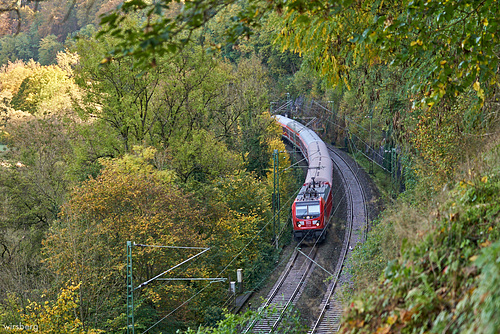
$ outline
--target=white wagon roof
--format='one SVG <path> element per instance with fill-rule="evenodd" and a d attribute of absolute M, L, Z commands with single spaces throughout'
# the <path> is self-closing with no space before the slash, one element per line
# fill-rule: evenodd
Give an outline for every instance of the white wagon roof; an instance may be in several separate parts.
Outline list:
<path fill-rule="evenodd" d="M 332 185 L 333 171 L 333 164 L 328 150 L 325 144 L 317 134 L 313 130 L 306 127 L 302 124 L 298 122 L 283 116 L 275 115 L 276 119 L 282 126 L 286 126 L 297 134 L 308 152 L 302 152 L 307 155 L 306 158 L 308 160 L 309 166 L 308 172 L 304 183 L 311 183 L 314 177 L 315 182 L 319 182 L 321 181 L 326 182 Z"/>

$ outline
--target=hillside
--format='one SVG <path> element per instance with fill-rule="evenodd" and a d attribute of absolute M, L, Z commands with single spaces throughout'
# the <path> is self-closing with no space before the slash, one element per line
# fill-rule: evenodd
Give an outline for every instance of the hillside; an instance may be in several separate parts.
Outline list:
<path fill-rule="evenodd" d="M 385 210 L 373 223 L 366 245 L 357 249 L 351 265 L 355 288 L 344 290 L 347 306 L 344 333 L 499 332 L 499 219 L 500 155 L 499 122 L 500 5 L 498 0 L 436 1 L 227 1 L 199 0 L 179 3 L 171 0 L 126 2 L 57 0 L 13 3 L 0 9 L 0 324 L 35 326 L 42 332 L 125 332 L 127 320 L 127 288 L 125 284 L 125 241 L 154 246 L 211 248 L 207 256 L 168 278 L 234 278 L 235 269 L 243 268 L 249 289 L 258 289 L 272 272 L 282 250 L 275 247 L 276 233 L 271 226 L 273 201 L 272 152 L 285 150 L 271 116 L 280 105 L 292 116 L 312 123 L 324 140 L 349 152 L 372 174 L 383 195 Z M 190 331 L 231 332 L 252 313 L 239 317 L 225 312 L 228 301 L 227 285 L 188 280 L 144 286 L 136 292 L 136 326 L 143 330 L 160 323 L 152 332 Z M 134 249 L 134 282 L 145 282 L 196 253 L 191 249 L 167 253 L 140 246 Z M 300 181 L 291 170 L 288 153 L 279 153 L 283 203 L 292 198 Z M 280 247 L 290 242 L 290 226 L 284 213 L 277 229 Z M 292 328 L 298 315 L 289 317 Z"/>
<path fill-rule="evenodd" d="M 372 232 L 367 242 L 357 253 L 354 272 L 362 289 L 355 289 L 344 319 L 343 333 L 498 333 L 500 327 L 498 309 L 499 301 L 500 247 L 499 206 L 498 198 L 500 183 L 500 147 L 496 136 L 485 144 L 486 149 L 482 151 L 467 164 L 461 167 L 456 178 L 452 180 L 440 191 L 424 199 L 421 192 L 414 193 L 411 199 L 402 197 L 384 214 Z M 394 258 L 387 263 L 383 259 L 392 252 Z M 381 271 L 380 277 L 373 273 Z"/>

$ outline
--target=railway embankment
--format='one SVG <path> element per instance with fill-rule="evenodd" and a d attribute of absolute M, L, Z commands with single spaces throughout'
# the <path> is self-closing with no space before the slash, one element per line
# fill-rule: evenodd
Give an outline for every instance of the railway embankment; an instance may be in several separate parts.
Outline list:
<path fill-rule="evenodd" d="M 500 329 L 500 239 L 500 147 L 497 143 L 494 147 L 460 170 L 455 180 L 438 191 L 420 189 L 399 199 L 385 211 L 368 236 L 367 242 L 355 252 L 352 261 L 352 273 L 355 281 L 348 306 L 344 313 L 341 333 L 415 333 L 419 332 L 446 333 L 498 333 Z"/>

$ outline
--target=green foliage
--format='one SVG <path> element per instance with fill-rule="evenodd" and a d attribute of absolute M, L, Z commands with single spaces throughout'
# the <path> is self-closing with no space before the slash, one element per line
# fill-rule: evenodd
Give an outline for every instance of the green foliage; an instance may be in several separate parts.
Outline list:
<path fill-rule="evenodd" d="M 139 1 L 127 2 L 116 11 L 110 13 L 103 17 L 101 21 L 103 29 L 98 36 L 111 35 L 119 37 L 120 41 L 111 52 L 111 57 L 119 57 L 133 55 L 141 61 L 148 63 L 158 54 L 161 56 L 167 52 L 174 53 L 189 43 L 192 33 L 206 23 L 216 15 L 218 11 L 230 4 L 235 3 L 233 0 L 223 3 L 216 1 L 194 1 L 183 4 L 182 10 L 175 11 L 178 7 L 174 1 L 168 0 L 156 4 Z M 145 19 L 141 25 L 123 29 L 122 24 L 127 17 L 139 12 Z M 244 29 L 243 25 L 239 26 Z"/>
<path fill-rule="evenodd" d="M 475 150 L 480 146 L 481 137 L 488 132 L 495 119 L 492 103 L 495 98 L 491 98 L 482 110 L 477 110 L 477 105 L 480 101 L 472 88 L 455 98 L 444 97 L 441 102 L 431 107 L 411 104 L 418 99 L 419 95 L 410 93 L 414 73 L 414 69 L 406 69 L 384 65 L 374 65 L 360 64 L 351 68 L 350 90 L 343 90 L 340 96 L 335 99 L 340 102 L 336 112 L 336 124 L 341 127 L 346 127 L 358 148 L 368 143 L 377 151 L 377 158 L 385 157 L 384 167 L 392 172 L 392 158 L 388 150 L 395 150 L 397 154 L 396 164 L 401 164 L 401 174 L 391 176 L 404 182 L 406 189 L 419 188 L 418 192 L 427 188 L 428 194 L 440 189 L 454 174 L 460 163 L 466 161 L 466 155 L 473 155 Z M 395 195 L 401 187 L 395 187 Z M 342 139 L 342 130 L 337 132 Z"/>
<path fill-rule="evenodd" d="M 500 241 L 497 241 L 484 249 L 474 262 L 481 273 L 477 287 L 469 298 L 465 298 L 458 306 L 458 309 L 463 312 L 470 312 L 469 316 L 472 323 L 463 333 L 479 333 L 492 334 L 497 332 L 500 328 L 500 316 L 499 312 L 500 300 L 499 296 L 500 280 Z M 472 316 L 470 310 L 479 310 L 478 315 Z"/>
<path fill-rule="evenodd" d="M 67 162 L 70 152 L 68 134 L 59 118 L 53 117 L 44 119 L 30 119 L 8 126 L 6 130 L 10 133 L 8 145 L 17 148 L 11 150 L 7 156 L 11 162 L 0 169 L 0 185 L 6 198 L 5 213 L 0 217 L 9 227 L 47 227 L 55 219 L 64 200 L 65 192 L 69 189 L 69 184 L 65 177 Z"/>
<path fill-rule="evenodd" d="M 230 209 L 243 215 L 252 214 L 260 216 L 262 220 L 269 218 L 268 214 L 269 206 L 269 201 L 267 201 L 268 191 L 262 181 L 257 178 L 254 173 L 240 170 L 241 171 L 235 171 L 223 178 L 220 178 L 214 181 L 217 191 L 217 199 L 214 200 L 215 203 L 225 203 Z"/>
<path fill-rule="evenodd" d="M 56 63 L 56 59 L 57 53 L 63 50 L 62 44 L 57 41 L 57 37 L 54 35 L 50 35 L 41 39 L 39 46 L 39 52 L 38 50 L 39 57 L 39 61 L 41 65 L 51 65 Z"/>
<path fill-rule="evenodd" d="M 2 92 L 4 94 L 9 91 L 10 99 L 17 93 L 24 79 L 40 68 L 39 64 L 33 61 L 26 62 L 19 60 L 14 62 L 10 62 L 7 64 L 1 67 L 0 75 Z"/>
<path fill-rule="evenodd" d="M 272 84 L 267 85 L 268 95 L 271 96 L 271 100 L 279 100 L 287 92 L 292 92 L 292 96 L 295 96 L 293 87 L 289 87 L 296 72 L 300 70 L 302 60 L 299 55 L 288 51 L 282 52 L 279 47 L 274 42 L 276 35 L 276 25 L 279 20 L 278 15 L 271 14 L 262 22 L 262 26 L 256 29 L 250 39 L 242 39 L 232 42 L 227 42 L 225 34 L 232 26 L 234 17 L 246 6 L 243 2 L 237 2 L 220 11 L 203 29 L 199 34 L 204 38 L 203 44 L 215 45 L 220 49 L 220 53 L 223 58 L 228 59 L 239 66 L 244 63 L 244 59 L 257 56 L 265 67 Z"/>
<path fill-rule="evenodd" d="M 370 40 L 370 44 L 379 46 L 381 51 L 390 56 L 389 60 L 411 64 L 422 69 L 421 74 L 415 78 L 414 92 L 423 91 L 427 96 L 421 101 L 431 106 L 445 96 L 454 97 L 473 87 L 482 102 L 485 98 L 485 91 L 496 84 L 498 41 L 497 31 L 499 22 L 498 4 L 496 0 L 487 1 L 405 1 L 402 10 L 393 16 L 384 13 L 378 17 L 376 27 L 366 32 L 365 40 Z"/>
<path fill-rule="evenodd" d="M 377 280 L 387 263 L 386 257 L 384 257 L 384 251 L 388 251 L 389 247 L 393 246 L 386 242 L 388 235 L 392 235 L 393 232 L 390 225 L 388 225 L 378 223 L 370 232 L 370 236 L 361 247 L 354 249 L 353 254 L 350 260 L 350 271 L 353 275 L 353 278 L 356 282 L 356 289 L 362 289 L 368 287 L 373 281 Z"/>
<path fill-rule="evenodd" d="M 471 171 L 466 179 L 460 182 L 447 196 L 446 202 L 438 208 L 430 225 L 430 230 L 423 239 L 403 243 L 401 258 L 389 262 L 377 286 L 356 297 L 351 304 L 345 319 L 344 333 L 384 332 L 419 333 L 423 330 L 433 332 L 498 332 L 499 324 L 494 319 L 498 303 L 498 294 L 495 293 L 497 265 L 494 259 L 498 258 L 498 242 L 500 235 L 498 220 L 500 209 L 496 195 L 500 189 L 498 174 L 478 175 Z"/>
<path fill-rule="evenodd" d="M 41 244 L 50 225 L 54 222 L 65 199 L 66 192 L 70 189 L 71 182 L 66 177 L 67 167 L 71 152 L 68 133 L 60 118 L 52 117 L 44 119 L 36 119 L 32 116 L 20 119 L 10 119 L 5 128 L 9 135 L 6 142 L 11 149 L 2 157 L 0 168 L 0 197 L 1 203 L 0 226 L 0 262 L 0 289 L 16 295 L 25 304 L 27 299 L 38 301 L 42 291 L 48 289 L 50 284 L 49 273 L 44 270 L 41 253 Z M 2 295 L 2 303 L 6 296 Z"/>
<path fill-rule="evenodd" d="M 105 167 L 98 179 L 92 179 L 84 183 L 72 193 L 71 199 L 63 208 L 60 221 L 52 226 L 44 248 L 47 266 L 54 272 L 61 281 L 72 279 L 81 282 L 79 313 L 83 315 L 81 320 L 85 326 L 106 327 L 106 320 L 118 317 L 123 304 L 120 295 L 125 287 L 121 283 L 123 275 L 123 265 L 124 242 L 129 239 L 142 244 L 200 246 L 202 242 L 201 213 L 191 202 L 190 197 L 180 191 L 171 181 L 173 177 L 172 172 L 156 170 L 151 164 L 154 154 L 152 149 L 138 149 L 135 154 L 120 159 L 100 161 Z M 154 252 L 152 248 L 134 248 L 134 279 L 139 283 L 151 278 L 153 273 L 158 273 L 188 257 L 189 253 L 183 252 Z M 177 304 L 182 294 L 190 293 L 191 289 L 184 282 L 180 284 L 153 286 L 137 291 L 137 297 L 144 296 L 148 301 L 146 305 L 167 309 Z M 189 276 L 204 276 L 205 268 L 191 268 L 183 273 Z M 138 318 L 138 323 L 146 320 Z"/>
<path fill-rule="evenodd" d="M 252 118 L 248 118 L 241 136 L 241 150 L 247 154 L 244 156 L 245 165 L 248 170 L 256 172 L 259 177 L 266 176 L 269 170 L 272 166 L 268 163 L 271 161 L 272 154 L 272 150 L 270 147 L 273 139 L 280 138 L 279 129 L 271 117 L 269 113 L 265 112 Z"/>
<path fill-rule="evenodd" d="M 32 331 L 50 334 L 54 334 L 63 332 L 97 334 L 103 332 L 99 330 L 85 330 L 81 321 L 78 317 L 77 312 L 79 302 L 78 291 L 81 284 L 68 284 L 66 287 L 62 288 L 56 300 L 51 303 L 47 302 L 42 305 L 32 301 L 22 312 L 24 313 L 22 317 L 24 326 L 28 326 Z"/>
<path fill-rule="evenodd" d="M 361 61 L 372 64 L 385 63 L 393 65 L 411 66 L 414 70 L 411 79 L 411 93 L 424 95 L 414 102 L 432 106 L 444 97 L 453 98 L 471 88 L 475 90 L 480 101 L 484 101 L 489 88 L 493 88 L 496 82 L 496 70 L 498 62 L 498 37 L 496 33 L 498 22 L 498 4 L 496 0 L 486 1 L 399 1 L 379 2 L 365 1 L 355 4 L 349 0 L 332 3 L 328 1 L 317 2 L 301 8 L 294 8 L 296 3 L 289 5 L 281 28 L 280 37 L 284 48 L 312 55 L 317 70 L 335 83 L 343 81 L 349 86 L 351 70 Z"/>
<path fill-rule="evenodd" d="M 12 63 L 12 62 L 2 66 L 0 70 L 0 95 L 1 125 L 3 126 L 7 123 L 9 119 L 14 118 L 12 114 L 13 111 L 11 106 L 11 102 L 14 95 L 18 93 L 20 87 L 25 78 L 26 78 L 35 72 L 40 66 L 39 64 L 33 61 L 25 62 L 19 60 Z"/>
<path fill-rule="evenodd" d="M 267 317 L 272 317 L 274 313 L 280 312 L 275 309 L 263 309 L 260 314 L 255 312 L 249 311 L 241 315 L 226 313 L 224 319 L 219 321 L 216 326 L 199 327 L 197 330 L 189 329 L 186 331 L 177 331 L 178 334 L 232 334 L 241 331 L 242 328 L 245 328 L 254 321 Z M 304 333 L 306 329 L 300 322 L 300 316 L 295 310 L 289 310 L 283 318 L 283 320 L 278 330 L 287 333 Z"/>
<path fill-rule="evenodd" d="M 0 306 L 0 319 L 3 324 L 18 324 L 21 320 L 22 310 L 22 306 L 20 301 L 13 292 L 9 292 L 3 302 Z"/>
<path fill-rule="evenodd" d="M 37 45 L 37 41 L 33 40 L 32 36 L 30 34 L 22 32 L 15 36 L 10 35 L 4 36 L 0 39 L 0 65 L 6 65 L 9 61 L 14 62 L 18 60 L 28 61 L 33 58 L 36 58 L 37 54 L 37 48 L 34 46 Z"/>
<path fill-rule="evenodd" d="M 301 54 L 307 55 L 310 60 L 310 65 L 316 72 L 325 77 L 332 83 L 336 84 L 344 82 L 348 85 L 350 71 L 358 62 L 357 55 L 363 52 L 363 47 L 349 41 L 350 37 L 357 33 L 361 33 L 368 24 L 372 16 L 371 6 L 377 6 L 373 3 L 363 1 L 356 5 L 348 0 L 335 2 L 323 1 L 312 3 L 295 3 L 285 7 L 283 18 L 278 28 L 279 40 L 283 48 Z"/>
<path fill-rule="evenodd" d="M 433 182 L 437 188 L 448 180 L 455 171 L 455 167 L 466 147 L 465 134 L 467 133 L 463 130 L 467 127 L 467 118 L 465 117 L 468 107 L 464 104 L 454 104 L 450 102 L 433 108 L 426 108 L 420 113 L 416 110 L 413 111 L 418 122 L 416 125 L 413 140 L 415 149 L 419 151 L 423 160 L 420 164 L 418 170 L 420 174 L 421 178 L 432 173 Z"/>
<path fill-rule="evenodd" d="M 198 181 L 204 181 L 207 177 L 211 179 L 229 174 L 234 170 L 240 169 L 241 164 L 241 160 L 239 156 L 229 151 L 223 144 L 219 142 L 209 133 L 203 130 L 199 130 L 192 133 L 192 137 L 185 141 L 173 143 L 172 148 L 174 158 L 172 162 L 174 168 L 182 181 L 185 182 L 191 177 Z"/>
<path fill-rule="evenodd" d="M 278 44 L 275 43 L 276 35 L 276 27 L 280 19 L 279 15 L 271 13 L 267 18 L 262 21 L 262 27 L 255 30 L 254 34 L 248 41 L 249 46 L 261 57 L 263 64 L 265 64 L 274 83 L 269 87 L 271 96 L 273 101 L 279 100 L 288 92 L 293 96 L 297 96 L 300 94 L 308 95 L 308 92 L 295 88 L 297 86 L 295 77 L 302 68 L 303 59 L 297 54 L 287 50 L 283 51 Z M 304 76 L 307 76 L 307 73 L 300 73 Z"/>
<path fill-rule="evenodd" d="M 86 180 L 90 178 L 96 178 L 102 168 L 102 166 L 98 159 L 106 157 L 109 158 L 119 156 L 121 152 L 121 142 L 115 135 L 112 128 L 108 124 L 95 122 L 90 124 L 88 123 L 72 124 L 69 129 L 74 135 L 73 139 L 70 143 L 73 153 L 72 158 L 68 163 L 67 177 L 73 182 L 78 183 Z"/>
<path fill-rule="evenodd" d="M 265 55 L 267 64 L 253 54 L 251 43 L 236 65 L 223 60 L 215 52 L 208 57 L 203 47 L 191 43 L 174 56 L 155 55 L 156 67 L 144 71 L 133 67 L 133 59 L 117 58 L 104 64 L 99 62 L 120 40 L 109 35 L 100 43 L 93 39 L 90 25 L 84 32 L 88 37 L 70 43 L 74 53 L 57 53 L 57 65 L 44 66 L 34 62 L 9 64 L 1 70 L 2 98 L 2 131 L 11 149 L 0 167 L 0 184 L 2 205 L 0 247 L 2 266 L 0 272 L 0 291 L 14 291 L 20 308 L 25 307 L 28 299 L 40 306 L 32 316 L 49 322 L 48 311 L 58 311 L 58 291 L 71 279 L 81 284 L 68 312 L 81 322 L 81 326 L 73 326 L 76 331 L 97 327 L 108 331 L 124 329 L 123 245 L 125 240 L 154 244 L 208 246 L 213 247 L 203 260 L 187 267 L 179 276 L 202 277 L 231 273 L 243 267 L 248 288 L 254 287 L 262 274 L 271 270 L 277 258 L 277 252 L 270 244 L 270 188 L 267 176 L 272 149 L 279 139 L 279 132 L 267 110 L 269 75 L 265 65 L 272 62 L 273 80 L 280 80 L 279 54 L 274 50 Z M 226 286 L 196 281 L 149 285 L 137 291 L 136 325 L 144 330 L 190 297 L 197 296 L 159 326 L 158 330 L 168 332 L 218 318 L 226 296 Z M 134 282 L 143 281 L 193 254 L 181 251 L 174 254 L 134 248 Z M 42 45 L 32 44 L 44 63 L 53 62 L 54 51 L 60 46 L 50 32 L 62 39 L 67 24 L 51 27 L 39 16 L 38 26 L 32 28 L 45 37 Z M 45 4 L 53 14 L 62 14 L 57 1 Z M 2 312 L 10 306 L 7 296 L 0 295 Z M 289 181 L 283 174 L 281 192 L 290 191 Z M 134 19 L 129 17 L 123 26 L 134 26 Z M 157 148 L 136 149 L 136 143 Z M 18 320 L 12 307 L 8 319 Z M 31 113 L 13 112 L 10 105 Z M 73 86 L 74 78 L 79 83 L 78 91 Z M 216 312 L 204 312 L 211 305 Z M 72 12 L 68 22 L 75 22 Z M 41 297 L 47 290 L 50 297 Z M 66 104 L 71 96 L 73 105 Z M 288 167 L 283 160 L 281 169 Z M 68 87 L 73 94 L 65 94 Z"/>
<path fill-rule="evenodd" d="M 113 47 L 116 40 L 108 37 L 105 41 L 98 42 L 93 39 L 80 39 L 75 49 L 80 56 L 79 65 L 75 71 L 77 84 L 84 90 L 83 98 L 77 103 L 82 117 L 92 117 L 108 124 L 122 140 L 124 152 L 128 151 L 132 145 L 145 143 L 157 146 L 169 146 L 172 140 L 189 137 L 192 128 L 209 123 L 208 110 L 218 110 L 223 102 L 218 98 L 224 93 L 217 89 L 225 84 L 228 70 L 222 65 L 217 63 L 196 46 L 172 58 L 158 58 L 155 68 L 145 73 L 138 69 L 132 69 L 132 59 L 128 58 L 117 59 L 102 66 L 98 64 L 106 51 Z M 134 25 L 133 20 L 128 25 Z"/>
<path fill-rule="evenodd" d="M 173 272 L 164 277 L 211 277 L 221 272 L 233 272 L 238 268 L 244 268 L 247 283 L 251 285 L 273 261 L 262 261 L 273 249 L 267 242 L 269 235 L 261 231 L 268 216 L 268 190 L 254 175 L 241 170 L 229 171 L 229 159 L 236 157 L 222 145 L 217 146 L 208 133 L 195 130 L 193 139 L 200 143 L 187 142 L 186 151 L 177 151 L 175 158 L 151 148 L 134 148 L 133 154 L 128 154 L 119 159 L 103 159 L 99 161 L 104 167 L 97 179 L 90 179 L 74 190 L 68 203 L 63 206 L 60 220 L 52 226 L 44 247 L 47 267 L 59 277 L 56 285 L 70 279 L 81 282 L 79 313 L 83 314 L 81 320 L 85 326 L 110 329 L 111 324 L 121 325 L 123 310 L 120 295 L 125 287 L 120 283 L 123 275 L 123 243 L 128 240 L 143 244 L 189 246 L 211 246 L 211 251 L 194 265 L 188 265 L 182 269 L 182 274 Z M 146 327 L 163 316 L 163 311 L 173 309 L 183 302 L 185 296 L 193 296 L 203 287 L 205 292 L 160 325 L 166 331 L 203 321 L 205 306 L 223 304 L 225 286 L 181 281 L 168 284 L 150 284 L 135 292 L 142 305 L 137 308 L 136 318 L 138 326 Z M 148 248 L 134 247 L 134 281 L 138 284 L 171 267 L 194 254 L 184 251 L 171 252 Z M 189 161 L 200 168 L 198 176 L 205 175 L 203 179 L 192 176 L 184 190 L 174 185 L 182 174 L 168 168 L 157 169 L 161 160 L 170 161 L 179 168 Z M 211 157 L 198 156 L 184 157 L 191 148 L 200 146 L 202 142 L 210 147 Z M 190 187 L 197 193 L 187 192 Z"/>

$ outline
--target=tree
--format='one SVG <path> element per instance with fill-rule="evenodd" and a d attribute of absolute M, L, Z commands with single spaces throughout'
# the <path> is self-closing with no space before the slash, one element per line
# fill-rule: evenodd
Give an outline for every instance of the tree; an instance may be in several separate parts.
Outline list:
<path fill-rule="evenodd" d="M 33 61 L 25 62 L 21 60 L 17 60 L 17 61 L 6 64 L 1 67 L 0 76 L 0 80 L 2 92 L 9 91 L 12 96 L 17 93 L 22 82 L 27 76 L 31 74 L 41 66 Z"/>
<path fill-rule="evenodd" d="M 76 312 L 79 305 L 78 291 L 81 284 L 76 284 L 72 283 L 62 288 L 55 302 L 50 303 L 48 302 L 42 305 L 32 301 L 22 312 L 24 313 L 22 317 L 23 321 L 22 328 L 11 328 L 14 329 L 21 329 L 50 334 L 54 334 L 63 332 L 95 334 L 103 332 L 99 330 L 85 330 Z"/>
<path fill-rule="evenodd" d="M 0 168 L 0 185 L 3 189 L 2 193 L 8 197 L 8 214 L 2 215 L 2 219 L 7 225 L 21 227 L 28 230 L 32 227 L 48 227 L 58 214 L 60 205 L 64 202 L 65 194 L 69 187 L 69 183 L 66 177 L 66 168 L 71 156 L 70 136 L 60 118 L 54 116 L 49 118 L 41 119 L 30 117 L 9 122 L 5 129 L 9 133 L 8 145 L 13 148 L 6 156 L 8 163 Z"/>
<path fill-rule="evenodd" d="M 37 69 L 41 66 L 32 60 L 26 63 L 20 59 L 14 62 L 8 62 L 8 64 L 4 65 L 0 68 L 0 105 L 3 113 L 2 117 L 6 119 L 10 118 L 12 110 L 11 105 L 11 101 L 14 95 L 16 95 L 23 81 Z M 1 123 L 5 123 L 3 119 Z"/>
<path fill-rule="evenodd" d="M 57 41 L 57 37 L 54 35 L 49 35 L 40 41 L 38 55 L 39 53 L 39 61 L 41 65 L 50 65 L 56 63 L 56 57 L 59 52 L 63 50 L 62 44 Z"/>
<path fill-rule="evenodd" d="M 349 70 L 356 62 L 365 61 L 371 63 L 387 63 L 416 69 L 412 78 L 412 92 L 425 95 L 420 101 L 431 106 L 445 96 L 453 98 L 462 93 L 468 88 L 474 87 L 479 97 L 484 100 L 484 88 L 494 86 L 498 59 L 498 38 L 495 33 L 499 22 L 498 15 L 499 7 L 496 0 L 490 1 L 438 1 L 432 2 L 420 1 L 386 2 L 382 3 L 367 1 L 356 3 L 349 1 L 342 1 L 332 8 L 325 6 L 328 2 L 312 5 L 304 12 L 291 8 L 287 11 L 281 33 L 284 47 L 300 52 L 312 52 L 315 56 L 314 63 L 324 75 L 333 76 L 334 81 L 349 80 Z M 335 15 L 323 15 L 333 11 Z M 308 29 L 310 25 L 314 26 L 313 31 Z"/>
<path fill-rule="evenodd" d="M 109 46 L 105 43 L 100 44 L 93 40 L 87 40 L 81 39 L 74 50 L 79 54 L 80 59 L 75 69 L 75 81 L 83 91 L 82 98 L 77 101 L 76 107 L 83 119 L 92 119 L 107 123 L 120 139 L 122 143 L 121 152 L 127 152 L 134 144 L 143 142 L 147 136 L 151 136 L 155 120 L 153 108 L 160 108 L 160 104 L 155 94 L 163 69 L 157 68 L 142 76 L 140 71 L 130 71 L 130 62 L 125 59 L 121 59 L 106 66 L 100 66 L 97 60 Z"/>
<path fill-rule="evenodd" d="M 257 131 L 251 127 L 256 125 L 258 116 L 267 109 L 269 80 L 268 73 L 256 55 L 254 55 L 249 58 L 241 58 L 239 63 L 232 68 L 226 70 L 230 75 L 223 83 L 224 90 L 216 102 L 211 104 L 207 114 L 210 121 L 210 129 L 215 132 L 217 139 L 222 140 L 231 148 L 239 151 L 248 152 L 251 148 L 246 141 L 248 140 L 249 132 Z M 258 132 L 261 134 L 267 129 L 259 128 Z"/>
<path fill-rule="evenodd" d="M 203 181 L 207 179 L 213 179 L 217 177 L 223 177 L 235 170 L 239 170 L 241 166 L 241 160 L 239 156 L 227 149 L 224 143 L 219 142 L 208 132 L 204 130 L 195 130 L 187 140 L 173 142 L 172 147 L 173 153 L 172 166 L 180 178 L 183 183 L 187 182 L 191 177 L 198 181 Z"/>
<path fill-rule="evenodd" d="M 133 61 L 129 58 L 120 58 L 103 65 L 99 65 L 104 53 L 115 45 L 114 39 L 110 38 L 103 43 L 94 39 L 80 40 L 75 49 L 81 57 L 75 72 L 76 81 L 85 92 L 78 106 L 83 117 L 90 117 L 109 124 L 116 132 L 123 142 L 123 151 L 128 151 L 133 144 L 145 142 L 152 145 L 168 147 L 172 139 L 186 139 L 192 129 L 206 123 L 208 109 L 216 109 L 218 101 L 217 97 L 223 93 L 218 88 L 223 86 L 227 76 L 226 67 L 220 66 L 199 47 L 195 46 L 171 58 L 158 58 L 155 68 L 145 72 L 138 68 L 132 69 Z"/>
<path fill-rule="evenodd" d="M 119 159 L 101 160 L 105 167 L 99 177 L 87 181 L 74 190 L 68 203 L 63 207 L 60 221 L 52 227 L 44 248 L 48 266 L 55 275 L 59 284 L 71 280 L 81 283 L 79 294 L 80 302 L 78 309 L 78 317 L 86 328 L 105 328 L 107 320 L 111 320 L 118 316 L 124 309 L 123 295 L 125 287 L 123 283 L 125 241 L 130 240 L 142 244 L 173 246 L 203 246 L 203 234 L 201 211 L 192 201 L 190 196 L 173 184 L 173 172 L 156 170 L 151 163 L 154 156 L 154 150 L 137 148 L 134 154 Z M 134 248 L 134 282 L 144 282 L 193 254 L 185 251 L 159 251 L 153 248 Z M 170 309 L 177 306 L 184 293 L 190 293 L 190 288 L 182 281 L 178 284 L 166 285 L 150 284 L 136 293 L 136 297 L 146 299 L 145 307 L 159 310 Z M 205 272 L 202 265 L 198 270 L 193 267 L 184 272 L 187 276 L 193 275 L 204 276 Z"/>
<path fill-rule="evenodd" d="M 10 149 L 2 158 L 0 169 L 0 289 L 0 299 L 4 305 L 7 292 L 19 297 L 22 303 L 27 303 L 28 299 L 38 301 L 42 291 L 47 290 L 51 284 L 50 274 L 44 270 L 40 248 L 46 233 L 56 218 L 71 183 L 67 176 L 68 163 L 71 159 L 71 147 L 69 143 L 69 135 L 62 121 L 56 117 L 41 119 L 28 115 L 22 118 L 10 118 L 4 128 L 7 134 L 6 143 Z"/>
<path fill-rule="evenodd" d="M 13 97 L 11 103 L 12 107 L 18 109 L 28 112 L 34 115 L 46 115 L 65 111 L 71 106 L 71 95 L 74 90 L 74 84 L 69 78 L 67 73 L 57 66 L 52 65 L 44 67 L 40 67 L 24 79 L 20 86 L 18 91 Z"/>
<path fill-rule="evenodd" d="M 20 59 L 26 62 L 33 58 L 37 57 L 37 48 L 33 46 L 35 42 L 28 33 L 22 32 L 15 36 L 7 35 L 0 38 L 0 64 L 3 65 L 7 64 L 9 61 L 14 62 Z"/>
<path fill-rule="evenodd" d="M 269 163 L 272 159 L 272 154 L 273 150 L 270 147 L 272 141 L 280 137 L 281 133 L 279 128 L 276 124 L 274 120 L 268 112 L 264 112 L 259 115 L 252 115 L 245 119 L 245 131 L 242 132 L 240 140 L 243 152 L 247 152 L 245 158 L 245 162 L 247 170 L 254 171 L 260 177 L 264 177 L 272 167 Z"/>
<path fill-rule="evenodd" d="M 282 23 L 276 31 L 280 36 L 284 49 L 311 54 L 314 67 L 334 83 L 345 82 L 348 86 L 350 69 L 356 62 L 365 61 L 375 64 L 380 62 L 414 67 L 419 69 L 413 80 L 413 92 L 425 94 L 422 102 L 431 106 L 445 96 L 454 97 L 465 91 L 468 87 L 473 87 L 480 99 L 484 101 L 484 94 L 495 86 L 498 61 L 498 37 L 496 33 L 499 22 L 499 8 L 497 0 L 439 1 L 392 1 L 386 2 L 341 0 L 343 1 L 290 2 L 254 0 L 242 7 L 234 17 L 233 24 L 225 30 L 229 41 L 235 41 L 238 36 L 251 35 L 252 30 L 269 11 L 282 13 Z M 133 54 L 142 62 L 148 62 L 158 52 L 174 51 L 186 44 L 193 32 L 208 22 L 220 11 L 234 4 L 233 0 L 220 1 L 208 0 L 199 0 L 186 3 L 183 9 L 175 18 L 167 17 L 155 18 L 171 5 L 171 0 L 153 4 L 137 1 L 127 3 L 121 9 L 110 14 L 102 20 L 104 28 L 101 34 L 113 34 L 121 36 L 122 43 L 111 53 L 116 56 Z M 127 13 L 143 11 L 147 18 L 142 26 L 127 30 L 119 27 Z"/>

